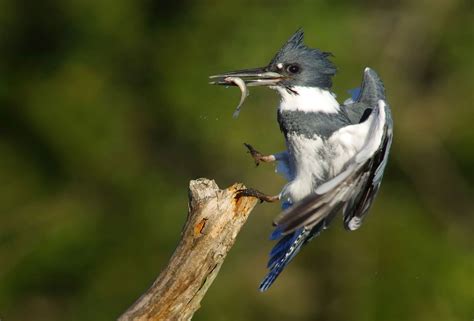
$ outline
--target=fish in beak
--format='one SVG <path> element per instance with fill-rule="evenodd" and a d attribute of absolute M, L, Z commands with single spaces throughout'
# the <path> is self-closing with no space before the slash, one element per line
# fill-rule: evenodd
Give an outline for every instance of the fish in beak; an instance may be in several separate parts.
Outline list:
<path fill-rule="evenodd" d="M 210 84 L 217 85 L 232 85 L 225 78 L 231 77 L 238 78 L 242 79 L 247 86 L 271 86 L 276 84 L 283 79 L 282 75 L 278 73 L 266 70 L 266 67 L 262 67 L 260 68 L 248 69 L 236 71 L 229 72 L 217 75 L 210 76 L 211 81 Z"/>
<path fill-rule="evenodd" d="M 248 86 L 273 86 L 279 83 L 284 77 L 280 74 L 275 72 L 267 71 L 266 68 L 257 68 L 253 69 L 249 69 L 229 72 L 217 75 L 210 76 L 210 84 L 215 85 L 222 85 L 227 86 L 231 85 L 239 87 L 242 93 L 240 101 L 233 115 L 234 118 L 237 118 L 240 112 L 240 109 L 246 98 L 249 95 Z"/>

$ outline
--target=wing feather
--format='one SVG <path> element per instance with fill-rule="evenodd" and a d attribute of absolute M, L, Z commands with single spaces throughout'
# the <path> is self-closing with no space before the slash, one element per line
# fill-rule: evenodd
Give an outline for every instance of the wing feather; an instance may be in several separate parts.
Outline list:
<path fill-rule="evenodd" d="M 363 121 L 370 111 L 377 103 L 379 99 L 385 100 L 385 91 L 383 83 L 380 79 L 376 72 L 369 68 L 366 68 L 364 72 L 363 78 L 360 90 L 354 93 L 352 98 L 343 105 L 341 107 L 346 113 L 353 124 L 359 123 Z"/>

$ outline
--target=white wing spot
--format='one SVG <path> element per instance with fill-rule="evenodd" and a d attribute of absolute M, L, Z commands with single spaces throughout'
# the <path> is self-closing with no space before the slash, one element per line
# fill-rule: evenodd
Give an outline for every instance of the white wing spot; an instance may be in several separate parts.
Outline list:
<path fill-rule="evenodd" d="M 348 225 L 349 229 L 352 231 L 356 230 L 357 229 L 361 226 L 361 219 L 358 217 L 353 217 L 350 221 Z"/>

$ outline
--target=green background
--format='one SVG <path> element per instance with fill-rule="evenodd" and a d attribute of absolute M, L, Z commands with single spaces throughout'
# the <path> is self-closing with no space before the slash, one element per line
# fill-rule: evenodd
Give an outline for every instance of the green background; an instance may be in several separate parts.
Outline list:
<path fill-rule="evenodd" d="M 277 204 L 262 204 L 253 211 L 194 320 L 418 320 L 474 320 L 474 147 L 474 6 L 472 1 L 242 1 L 71 0 L 67 1 L 0 0 L 0 319 L 5 320 L 114 320 L 151 284 L 174 250 L 187 212 L 187 181 L 200 177 L 211 177 L 223 188 L 237 181 L 276 194 L 284 183 L 269 164 L 256 168 L 242 144 L 247 141 L 266 154 L 284 150 L 284 141 L 276 121 L 277 94 L 267 89 L 253 89 L 237 121 L 231 117 L 240 96 L 238 90 L 209 86 L 207 76 L 229 70 L 265 65 L 288 37 L 300 26 L 306 31 L 306 44 L 334 53 L 339 70 L 333 85 L 341 103 L 347 96 L 346 90 L 358 86 L 366 65 L 378 71 L 385 83 L 395 122 L 395 138 L 382 189 L 362 229 L 352 233 L 344 231 L 340 219 L 312 243 L 290 265 L 267 294 L 257 292 L 272 242 L 268 241 L 272 218 L 280 211 Z"/>

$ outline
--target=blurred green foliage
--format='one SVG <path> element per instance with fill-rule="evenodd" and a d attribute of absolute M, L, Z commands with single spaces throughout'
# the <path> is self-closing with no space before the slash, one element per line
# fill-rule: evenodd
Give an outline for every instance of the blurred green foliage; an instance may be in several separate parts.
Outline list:
<path fill-rule="evenodd" d="M 241 93 L 207 85 L 207 76 L 222 71 L 264 65 L 293 31 L 304 26 L 308 45 L 333 52 L 339 69 L 334 89 L 342 102 L 348 89 L 358 87 L 364 66 L 372 66 L 384 79 L 395 122 L 395 141 L 382 189 L 365 225 L 358 232 L 346 233 L 338 221 L 299 255 L 268 293 L 260 294 L 257 290 L 272 243 L 268 241 L 272 217 L 278 213 L 278 205 L 261 205 L 254 211 L 194 320 L 444 320 L 472 320 L 474 316 L 474 238 L 473 234 L 474 132 L 471 124 L 474 117 L 474 5 L 470 0 L 396 1 L 209 1 L 89 0 L 53 1 L 1 0 L 0 5 L 0 261 L 0 319 L 5 320 L 108 320 L 116 318 L 149 286 L 172 253 L 187 213 L 187 181 L 199 177 L 215 178 L 222 188 L 236 181 L 276 194 L 284 183 L 268 165 L 255 168 L 241 143 L 248 142 L 265 152 L 280 152 L 285 146 L 274 115 L 278 97 L 269 90 L 253 90 L 238 120 L 230 117 Z"/>

